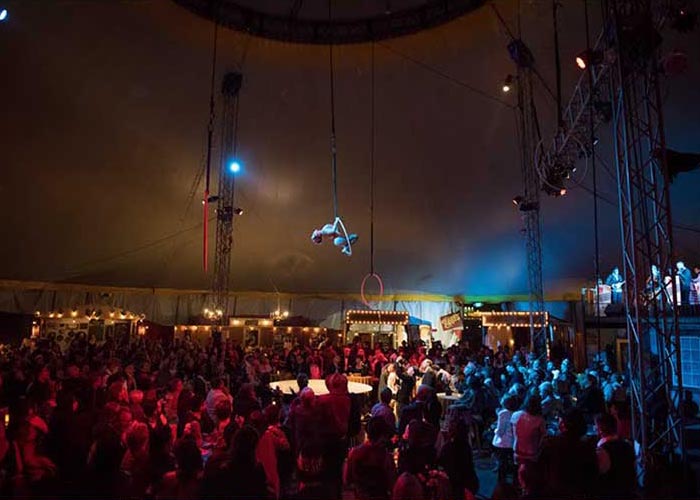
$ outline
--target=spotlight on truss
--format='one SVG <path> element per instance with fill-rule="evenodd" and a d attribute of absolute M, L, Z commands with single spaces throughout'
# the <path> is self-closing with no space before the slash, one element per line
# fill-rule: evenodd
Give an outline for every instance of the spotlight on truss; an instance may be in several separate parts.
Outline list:
<path fill-rule="evenodd" d="M 685 6 L 675 9 L 671 14 L 671 27 L 675 30 L 681 33 L 687 33 L 694 30 L 697 25 L 697 21 L 698 17 L 697 13 L 690 10 Z"/>
<path fill-rule="evenodd" d="M 514 80 L 513 75 L 508 74 L 505 79 L 502 88 L 503 93 L 509 93 L 512 88 L 513 82 Z"/>
<path fill-rule="evenodd" d="M 513 198 L 513 203 L 517 206 L 519 211 L 523 212 L 527 212 L 534 211 L 539 209 L 539 203 L 535 201 L 526 201 L 524 197 L 519 195 Z"/>
<path fill-rule="evenodd" d="M 575 61 L 580 70 L 584 70 L 592 66 L 598 65 L 602 64 L 604 59 L 602 51 L 596 50 L 591 50 L 587 49 L 582 52 L 576 56 Z"/>

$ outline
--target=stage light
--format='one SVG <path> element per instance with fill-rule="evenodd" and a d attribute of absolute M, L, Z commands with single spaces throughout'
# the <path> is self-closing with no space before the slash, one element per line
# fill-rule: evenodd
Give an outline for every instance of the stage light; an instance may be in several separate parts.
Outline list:
<path fill-rule="evenodd" d="M 240 172 L 241 168 L 241 166 L 239 162 L 234 160 L 229 165 L 229 171 L 232 173 L 236 173 Z"/>
<path fill-rule="evenodd" d="M 518 195 L 512 199 L 513 204 L 517 206 L 519 206 L 524 200 L 524 198 L 523 197 Z"/>
<path fill-rule="evenodd" d="M 206 202 L 210 203 L 214 203 L 218 202 L 220 197 L 217 195 L 212 195 L 207 198 Z M 202 200 L 202 204 L 204 205 L 205 204 L 205 200 Z"/>
<path fill-rule="evenodd" d="M 4 8 L 0 10 L 0 21 L 6 21 L 8 18 L 9 14 L 7 9 Z"/>
<path fill-rule="evenodd" d="M 582 70 L 586 69 L 592 65 L 597 65 L 603 62 L 603 53 L 600 51 L 589 50 L 587 49 L 576 56 L 575 61 L 577 66 Z"/>
<path fill-rule="evenodd" d="M 473 304 L 475 308 L 479 308 L 483 306 L 483 303 L 481 302 L 476 302 Z"/>
<path fill-rule="evenodd" d="M 681 33 L 686 33 L 691 31 L 697 26 L 697 13 L 691 11 L 684 7 L 683 7 L 676 10 L 672 15 L 672 21 L 671 25 L 673 29 Z"/>
<path fill-rule="evenodd" d="M 663 150 L 659 148 L 652 151 L 652 157 L 660 161 L 665 159 L 669 177 L 671 182 L 675 181 L 676 176 L 684 172 L 689 172 L 697 170 L 700 170 L 700 154 L 676 151 L 669 148 Z"/>
<path fill-rule="evenodd" d="M 242 208 L 238 207 L 233 210 L 233 211 L 235 215 L 239 215 L 239 216 L 243 214 L 244 212 L 244 210 Z"/>
<path fill-rule="evenodd" d="M 562 188 L 559 193 L 560 196 L 565 196 L 567 192 L 568 191 L 564 188 Z"/>
<path fill-rule="evenodd" d="M 502 89 L 504 93 L 508 93 L 511 90 L 513 82 L 513 76 L 508 74 L 504 81 Z"/>

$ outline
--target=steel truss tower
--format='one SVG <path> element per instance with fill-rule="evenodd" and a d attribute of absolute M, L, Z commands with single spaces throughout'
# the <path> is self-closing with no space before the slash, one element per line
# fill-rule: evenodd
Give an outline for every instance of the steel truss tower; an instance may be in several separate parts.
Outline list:
<path fill-rule="evenodd" d="M 575 143 L 586 144 L 592 153 L 589 134 L 590 119 L 595 128 L 605 121 L 612 120 L 625 283 L 626 328 L 629 348 L 628 366 L 631 386 L 633 438 L 639 445 L 645 471 L 658 459 L 668 463 L 678 457 L 685 463 L 685 444 L 678 403 L 682 394 L 680 339 L 677 309 L 671 298 L 676 296 L 676 283 L 672 281 L 673 294 L 667 295 L 661 278 L 650 279 L 652 266 L 657 266 L 662 277 L 672 269 L 674 257 L 668 170 L 666 164 L 664 126 L 660 83 L 661 73 L 658 50 L 661 40 L 660 32 L 674 2 L 667 0 L 609 0 L 603 2 L 603 30 L 592 50 L 602 59 L 586 69 L 593 74 L 582 74 L 564 115 L 564 122 L 549 148 L 539 156 L 539 171 L 545 173 L 558 164 L 569 162 L 576 151 Z"/>
<path fill-rule="evenodd" d="M 529 295 L 530 349 L 539 358 L 547 356 L 547 332 L 546 332 L 542 269 L 541 226 L 540 207 L 540 180 L 535 161 L 535 148 L 539 141 L 538 125 L 533 93 L 534 58 L 526 45 L 519 39 L 513 39 L 508 46 L 509 52 L 517 67 L 518 116 L 518 129 L 521 153 L 521 165 L 523 185 L 523 199 L 519 206 L 523 219 L 525 229 Z"/>
<path fill-rule="evenodd" d="M 648 283 L 654 265 L 664 277 L 673 267 L 673 245 L 668 170 L 665 158 L 665 141 L 660 82 L 660 70 L 657 48 L 661 41 L 658 31 L 667 12 L 668 2 L 647 0 L 625 1 L 618 0 L 609 3 L 608 21 L 613 27 L 613 41 L 617 49 L 617 63 L 611 74 L 609 85 L 613 111 L 613 125 L 626 291 L 625 298 L 631 384 L 633 437 L 640 444 L 646 464 L 658 457 L 672 458 L 678 451 L 685 463 L 685 450 L 679 405 L 682 387 L 678 310 L 671 298 L 676 296 L 676 281 L 672 279 L 672 297 L 667 296 L 663 282 L 654 278 Z M 653 413 L 652 407 L 666 407 L 666 415 Z"/>
<path fill-rule="evenodd" d="M 222 88 L 223 102 L 222 146 L 220 162 L 218 200 L 216 214 L 216 233 L 215 264 L 212 288 L 215 298 L 215 311 L 220 311 L 219 318 L 227 318 L 231 254 L 232 250 L 235 209 L 234 204 L 234 197 L 235 175 L 230 169 L 231 162 L 236 158 L 237 146 L 238 99 L 242 81 L 242 74 L 235 73 L 228 73 L 224 76 Z"/>

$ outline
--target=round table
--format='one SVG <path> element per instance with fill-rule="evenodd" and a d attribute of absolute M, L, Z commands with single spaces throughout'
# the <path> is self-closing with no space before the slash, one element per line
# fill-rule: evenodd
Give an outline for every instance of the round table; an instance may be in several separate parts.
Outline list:
<path fill-rule="evenodd" d="M 444 393 L 439 393 L 437 394 L 438 400 L 450 401 L 448 402 L 453 403 L 459 400 L 463 395 L 460 393 L 452 393 L 448 395 L 449 394 L 442 392 Z"/>
<path fill-rule="evenodd" d="M 272 382 L 268 385 L 274 390 L 279 389 L 285 394 L 299 393 L 299 388 L 296 380 L 280 380 L 282 381 Z M 322 379 L 310 379 L 308 386 L 314 391 L 315 395 L 324 395 L 329 393 L 324 380 Z M 355 382 L 348 382 L 348 392 L 352 394 L 364 394 L 372 391 L 372 386 L 366 384 Z"/>

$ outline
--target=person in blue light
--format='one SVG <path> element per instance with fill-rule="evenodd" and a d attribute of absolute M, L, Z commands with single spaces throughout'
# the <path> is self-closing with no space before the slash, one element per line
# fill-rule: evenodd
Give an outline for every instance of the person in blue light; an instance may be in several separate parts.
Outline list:
<path fill-rule="evenodd" d="M 614 267 L 610 275 L 606 278 L 605 284 L 611 287 L 612 295 L 612 303 L 616 304 L 622 302 L 622 287 L 625 282 L 621 275 L 618 267 Z"/>

